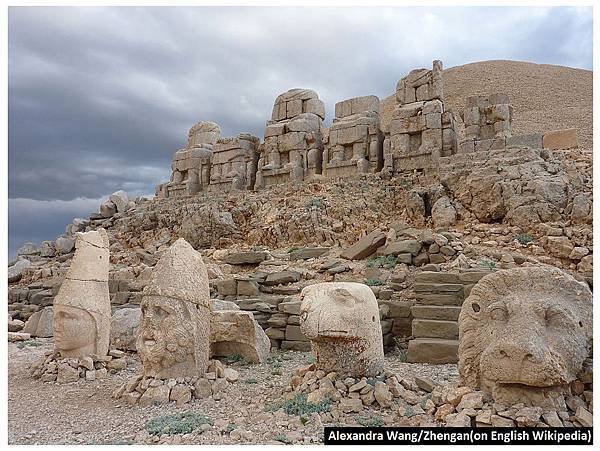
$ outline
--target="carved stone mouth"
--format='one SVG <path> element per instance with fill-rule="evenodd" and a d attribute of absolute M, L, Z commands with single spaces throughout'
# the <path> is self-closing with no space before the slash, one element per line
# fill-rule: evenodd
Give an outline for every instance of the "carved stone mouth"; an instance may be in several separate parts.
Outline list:
<path fill-rule="evenodd" d="M 336 330 L 331 329 L 327 330 L 319 331 L 319 335 L 324 336 L 333 336 L 344 335 L 344 336 L 348 335 L 349 332 L 345 330 Z"/>

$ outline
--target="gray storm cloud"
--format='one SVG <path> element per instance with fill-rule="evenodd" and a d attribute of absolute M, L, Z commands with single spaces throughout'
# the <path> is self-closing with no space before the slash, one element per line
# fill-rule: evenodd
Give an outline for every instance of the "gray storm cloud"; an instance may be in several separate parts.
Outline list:
<path fill-rule="evenodd" d="M 26 240 L 53 239 L 74 216 L 85 216 L 98 207 L 96 201 L 121 188 L 136 196 L 152 194 L 155 185 L 168 178 L 171 154 L 184 144 L 188 127 L 200 120 L 218 121 L 225 136 L 247 131 L 261 137 L 276 95 L 293 87 L 314 88 L 325 102 L 329 123 L 335 102 L 354 96 L 374 94 L 382 98 L 393 92 L 397 80 L 414 67 L 429 67 L 433 59 L 442 59 L 447 67 L 488 59 L 509 59 L 587 68 L 592 68 L 592 8 L 476 7 L 359 7 L 329 8 L 217 7 L 10 7 L 9 12 L 9 255 Z"/>

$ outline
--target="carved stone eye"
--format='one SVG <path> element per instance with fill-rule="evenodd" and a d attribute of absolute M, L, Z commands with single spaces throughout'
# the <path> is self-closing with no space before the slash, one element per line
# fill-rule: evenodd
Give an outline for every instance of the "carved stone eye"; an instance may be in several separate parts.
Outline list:
<path fill-rule="evenodd" d="M 508 317 L 508 311 L 503 307 L 495 307 L 490 311 L 490 315 L 492 319 L 499 321 L 506 321 Z"/>

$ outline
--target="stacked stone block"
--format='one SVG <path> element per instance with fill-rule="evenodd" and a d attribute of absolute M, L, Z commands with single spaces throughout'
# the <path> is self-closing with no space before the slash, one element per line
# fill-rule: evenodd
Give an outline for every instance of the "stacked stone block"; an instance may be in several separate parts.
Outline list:
<path fill-rule="evenodd" d="M 423 169 L 436 165 L 439 157 L 456 153 L 457 146 L 454 114 L 449 110 L 445 111 L 443 95 L 442 62 L 435 60 L 432 66 L 432 70 L 422 69 L 413 70 L 405 77 L 398 82 L 396 89 L 396 98 L 397 104 L 392 116 L 389 129 L 389 136 L 384 143 L 384 151 L 385 167 L 388 172 L 395 174 L 416 169 Z"/>
<path fill-rule="evenodd" d="M 215 122 L 199 122 L 189 130 L 186 148 L 178 150 L 173 156 L 171 181 L 157 186 L 155 196 L 164 198 L 195 194 L 201 191 L 205 191 L 210 183 L 212 159 L 212 148 L 220 137 L 220 128 Z"/>
<path fill-rule="evenodd" d="M 512 138 L 511 129 L 513 109 L 506 94 L 497 94 L 499 93 L 486 96 L 472 96 L 467 98 L 464 114 L 465 136 L 465 141 L 461 143 L 461 147 L 460 152 L 465 153 L 501 149 L 507 146 L 507 139 Z"/>
<path fill-rule="evenodd" d="M 412 363 L 431 363 L 438 364 L 458 362 L 458 318 L 463 301 L 468 297 L 471 289 L 481 278 L 491 272 L 486 270 L 470 269 L 452 272 L 440 272 L 424 271 L 416 275 L 414 287 L 416 300 L 411 309 L 413 319 L 412 324 L 412 339 L 409 343 L 408 352 L 408 361 Z"/>
<path fill-rule="evenodd" d="M 248 133 L 243 133 L 231 138 L 222 138 L 217 141 L 212 150 L 212 162 L 210 174 L 210 180 L 209 191 L 228 192 L 232 190 L 252 190 L 254 186 L 259 155 L 258 150 L 260 139 Z"/>
<path fill-rule="evenodd" d="M 325 116 L 324 105 L 315 91 L 297 88 L 288 91 L 278 96 L 273 107 L 271 120 L 267 122 L 257 171 L 255 187 L 259 188 L 271 185 L 289 182 L 302 181 L 322 172 L 322 154 L 323 150 L 322 135 L 322 121 Z"/>
<path fill-rule="evenodd" d="M 332 125 L 323 137 L 324 148 L 323 155 L 323 174 L 329 177 L 341 177 L 354 175 L 358 173 L 372 173 L 379 172 L 383 165 L 383 135 L 380 129 L 379 110 L 379 99 L 375 96 L 366 96 L 345 100 L 335 105 L 335 117 Z"/>

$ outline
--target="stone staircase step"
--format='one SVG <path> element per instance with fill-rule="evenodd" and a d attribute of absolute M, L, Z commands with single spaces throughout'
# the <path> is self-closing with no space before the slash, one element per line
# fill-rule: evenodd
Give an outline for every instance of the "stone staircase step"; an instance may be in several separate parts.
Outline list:
<path fill-rule="evenodd" d="M 457 363 L 458 359 L 458 340 L 453 340 L 434 338 L 418 338 L 410 341 L 408 348 L 408 362 L 413 363 L 431 363 L 436 364 Z"/>
<path fill-rule="evenodd" d="M 411 307 L 412 318 L 419 319 L 443 320 L 448 321 L 457 321 L 461 310 L 461 306 L 435 305 L 415 305 Z"/>
<path fill-rule="evenodd" d="M 413 319 L 412 326 L 412 335 L 417 338 L 421 338 L 423 337 L 430 338 L 453 339 L 458 339 L 458 323 L 455 321 L 440 320 L 420 319 Z"/>

